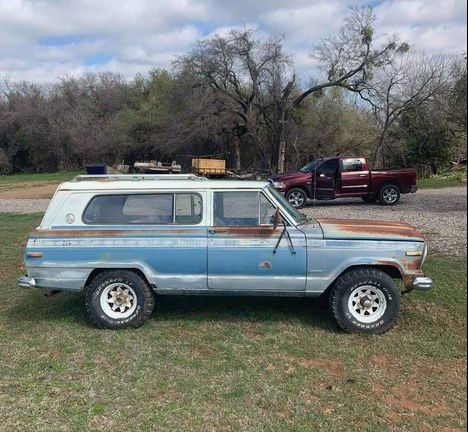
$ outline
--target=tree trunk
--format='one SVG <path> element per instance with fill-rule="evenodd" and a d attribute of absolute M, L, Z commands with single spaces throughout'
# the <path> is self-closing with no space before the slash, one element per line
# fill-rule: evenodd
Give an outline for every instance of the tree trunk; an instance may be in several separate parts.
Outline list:
<path fill-rule="evenodd" d="M 371 168 L 375 169 L 377 168 L 377 164 L 379 160 L 380 155 L 380 151 L 385 139 L 387 130 L 387 124 L 386 124 L 378 140 L 372 159 L 371 164 Z M 378 168 L 382 168 L 384 167 L 380 167 Z"/>
<path fill-rule="evenodd" d="M 236 136 L 234 142 L 234 156 L 235 168 L 238 172 L 239 171 L 241 170 L 241 155 L 240 142 L 240 138 Z"/>
<path fill-rule="evenodd" d="M 279 172 L 284 172 L 285 163 L 286 147 L 285 121 L 286 121 L 285 117 L 285 113 L 283 112 L 281 116 L 279 135 L 278 159 L 277 170 Z"/>

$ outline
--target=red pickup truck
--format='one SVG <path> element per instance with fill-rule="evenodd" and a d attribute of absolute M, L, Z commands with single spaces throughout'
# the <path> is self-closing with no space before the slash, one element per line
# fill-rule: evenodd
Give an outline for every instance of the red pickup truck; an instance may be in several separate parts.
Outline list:
<path fill-rule="evenodd" d="M 416 182 L 417 178 L 416 170 L 412 169 L 396 170 L 370 170 L 365 158 L 347 158 L 335 157 L 316 160 L 309 163 L 298 172 L 282 173 L 273 176 L 269 179 L 277 190 L 284 193 L 290 204 L 297 208 L 301 208 L 306 204 L 308 199 L 329 200 L 337 198 L 356 197 L 362 198 L 365 202 L 372 203 L 379 201 L 384 205 L 394 205 L 400 200 L 401 194 L 417 192 Z"/>

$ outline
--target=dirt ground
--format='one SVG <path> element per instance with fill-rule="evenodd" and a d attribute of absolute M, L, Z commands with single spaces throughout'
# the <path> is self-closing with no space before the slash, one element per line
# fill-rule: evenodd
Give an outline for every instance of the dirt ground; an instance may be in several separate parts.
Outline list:
<path fill-rule="evenodd" d="M 13 185 L 6 184 L 4 185 L 0 185 L 0 199 L 44 199 L 51 198 L 58 186 L 58 184 L 54 182 L 44 182 L 36 183 L 32 186 L 31 183 L 24 182 L 26 183 L 16 183 Z"/>

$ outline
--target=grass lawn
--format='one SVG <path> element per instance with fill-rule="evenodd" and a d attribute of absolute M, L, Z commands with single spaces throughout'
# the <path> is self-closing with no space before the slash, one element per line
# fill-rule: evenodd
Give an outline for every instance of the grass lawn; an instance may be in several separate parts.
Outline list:
<path fill-rule="evenodd" d="M 417 183 L 419 188 L 424 189 L 437 189 L 449 187 L 467 187 L 467 182 L 466 177 L 446 176 L 448 177 L 440 177 L 426 178 L 418 179 Z"/>
<path fill-rule="evenodd" d="M 39 290 L 25 291 L 16 286 L 16 277 L 21 274 L 21 250 L 28 231 L 39 223 L 40 215 L 5 215 L 0 215 L 0 293 L 3 308 L 0 317 L 0 430 L 71 431 L 96 430 L 129 431 L 436 431 L 464 431 L 466 423 L 466 263 L 435 256 L 427 262 L 427 273 L 435 279 L 436 287 L 431 293 L 414 293 L 404 298 L 404 310 L 398 326 L 386 335 L 368 337 L 346 334 L 338 330 L 320 301 L 307 299 L 204 297 L 160 297 L 153 317 L 141 329 L 115 332 L 95 329 L 88 324 L 81 295 L 63 293 L 46 299 Z"/>
<path fill-rule="evenodd" d="M 0 185 L 5 184 L 25 183 L 30 182 L 54 182 L 58 183 L 62 182 L 67 181 L 80 174 L 84 174 L 84 172 L 66 171 L 60 171 L 62 172 L 50 173 L 28 174 L 2 175 L 0 175 Z"/>

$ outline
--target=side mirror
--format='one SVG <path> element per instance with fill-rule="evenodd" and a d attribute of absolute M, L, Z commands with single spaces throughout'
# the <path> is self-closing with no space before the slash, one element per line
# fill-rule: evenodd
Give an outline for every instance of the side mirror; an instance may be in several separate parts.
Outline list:
<path fill-rule="evenodd" d="M 280 222 L 280 212 L 278 208 L 277 208 L 275 212 L 274 217 L 273 231 L 277 231 L 276 230 Z"/>

